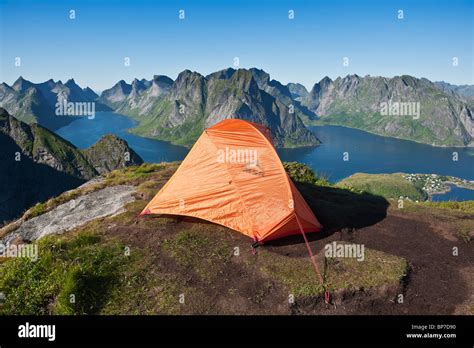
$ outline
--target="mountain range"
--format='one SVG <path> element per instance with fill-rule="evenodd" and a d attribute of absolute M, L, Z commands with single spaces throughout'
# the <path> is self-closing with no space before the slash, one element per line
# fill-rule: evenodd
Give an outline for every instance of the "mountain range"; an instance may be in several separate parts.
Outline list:
<path fill-rule="evenodd" d="M 271 80 L 269 75 L 262 70 L 254 69 L 241 69 L 237 70 L 229 68 L 206 76 L 187 70 L 179 74 L 175 81 L 165 76 L 155 76 L 151 81 L 135 79 L 130 85 L 121 80 L 110 89 L 103 91 L 99 101 L 120 113 L 128 115 L 139 121 L 139 126 L 132 131 L 139 135 L 169 141 L 175 144 L 191 146 L 204 129 L 228 118 L 240 118 L 266 125 L 272 133 L 274 142 L 277 147 L 288 147 L 318 145 L 320 141 L 305 126 L 302 120 L 313 118 L 313 114 L 298 102 L 293 99 L 288 88 L 277 81 Z"/>
<path fill-rule="evenodd" d="M 38 84 L 34 84 L 20 77 L 11 87 L 4 83 L 0 85 L 0 105 L 26 123 L 36 122 L 53 130 L 71 121 L 72 117 L 58 117 L 52 114 L 52 108 L 59 97 L 71 101 L 95 101 L 97 111 L 112 110 L 135 119 L 139 124 L 130 131 L 136 134 L 186 146 L 191 146 L 204 129 L 226 118 L 240 118 L 264 124 L 270 128 L 276 147 L 290 147 L 318 145 L 319 141 L 307 127 L 318 124 L 332 124 L 356 128 L 377 134 L 441 146 L 472 146 L 474 142 L 474 86 L 458 86 L 405 75 L 391 78 L 381 77 L 350 75 L 333 80 L 327 77 L 316 83 L 310 91 L 298 83 L 283 84 L 270 78 L 269 74 L 259 69 L 237 69 L 228 68 L 205 76 L 189 70 L 182 71 L 175 80 L 163 75 L 156 75 L 151 79 L 134 79 L 130 84 L 122 80 L 109 89 L 104 90 L 99 96 L 89 88 L 82 89 L 72 79 L 64 83 L 51 80 Z M 417 107 L 418 113 L 383 113 L 383 105 L 404 107 L 412 104 Z"/>
<path fill-rule="evenodd" d="M 62 117 L 56 115 L 56 103 L 66 100 L 70 102 L 96 102 L 96 110 L 106 111 L 111 109 L 95 101 L 99 97 L 90 87 L 80 88 L 72 78 L 65 83 L 51 79 L 42 83 L 32 83 L 21 76 L 10 86 L 5 83 L 0 84 L 0 106 L 20 120 L 27 123 L 38 123 L 52 130 L 57 129 L 71 122 L 74 117 Z"/>
<path fill-rule="evenodd" d="M 2 165 L 0 169 L 0 222 L 14 218 L 26 208 L 31 206 L 35 203 L 76 187 L 98 175 L 112 170 L 144 162 L 128 145 L 125 141 L 113 135 L 106 135 L 89 148 L 81 150 L 46 128 L 35 123 L 29 125 L 12 116 L 4 109 L 0 107 L 0 158 Z"/>
<path fill-rule="evenodd" d="M 341 125 L 360 129 L 381 135 L 411 140 L 438 146 L 468 146 L 474 144 L 474 124 L 473 109 L 469 105 L 465 97 L 445 88 L 424 78 L 417 78 L 406 75 L 390 78 L 352 75 L 332 80 L 327 76 L 314 85 L 309 94 L 301 98 L 301 103 L 317 115 L 319 123 Z M 390 106 L 394 112 L 384 112 L 383 106 Z M 410 109 L 418 109 L 408 113 L 403 114 L 401 110 L 410 111 Z"/>

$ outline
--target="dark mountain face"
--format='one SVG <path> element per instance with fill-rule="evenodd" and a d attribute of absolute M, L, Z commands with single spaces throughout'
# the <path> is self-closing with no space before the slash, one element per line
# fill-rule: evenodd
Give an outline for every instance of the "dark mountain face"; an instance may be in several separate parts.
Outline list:
<path fill-rule="evenodd" d="M 24 79 L 21 75 L 14 83 L 12 86 L 13 89 L 18 92 L 22 93 L 26 92 L 27 89 L 33 86 L 33 83 Z"/>
<path fill-rule="evenodd" d="M 35 162 L 32 158 L 22 155 L 20 162 L 15 159 L 16 154 L 21 154 L 22 150 L 13 139 L 1 132 L 0 133 L 0 145 L 2 149 L 0 153 L 0 160 L 3 164 L 0 168 L 0 225 L 17 217 L 26 209 L 38 202 L 44 201 L 65 191 L 76 187 L 86 181 L 55 169 L 46 164 Z"/>
<path fill-rule="evenodd" d="M 35 203 L 75 187 L 101 173 L 131 165 L 139 164 L 144 161 L 132 150 L 128 146 L 126 142 L 112 135 L 104 137 L 90 148 L 82 151 L 78 149 L 73 145 L 45 128 L 36 124 L 29 125 L 9 115 L 5 109 L 0 108 L 0 145 L 2 149 L 0 159 L 6 164 L 0 168 L 0 223 L 4 220 L 14 218 L 25 209 Z"/>
<path fill-rule="evenodd" d="M 301 99 L 306 97 L 310 94 L 309 93 L 306 88 L 306 87 L 298 83 L 288 83 L 287 86 L 290 92 L 293 99 L 298 100 L 300 101 Z"/>
<path fill-rule="evenodd" d="M 68 101 L 87 101 L 92 102 L 96 100 L 98 96 L 93 90 L 88 87 L 82 89 L 79 85 L 78 86 L 74 80 L 75 79 L 70 79 L 63 85 L 69 89 L 69 96 L 67 97 Z"/>
<path fill-rule="evenodd" d="M 91 88 L 87 87 L 83 89 L 85 96 L 88 100 L 94 101 L 99 97 L 97 93 L 94 92 Z"/>

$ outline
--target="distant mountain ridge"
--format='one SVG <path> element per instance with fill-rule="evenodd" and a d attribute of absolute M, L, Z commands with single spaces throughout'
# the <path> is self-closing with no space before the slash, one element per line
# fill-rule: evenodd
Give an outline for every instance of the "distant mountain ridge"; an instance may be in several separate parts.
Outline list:
<path fill-rule="evenodd" d="M 462 99 L 470 106 L 471 110 L 474 110 L 474 85 L 455 85 L 442 81 L 434 82 L 439 88 L 446 92 L 456 95 Z"/>
<path fill-rule="evenodd" d="M 447 92 L 436 84 L 424 78 L 419 79 L 408 75 L 398 76 L 392 78 L 351 75 L 332 81 L 328 76 L 315 84 L 308 96 L 302 99 L 302 104 L 306 106 L 318 116 L 318 121 L 327 124 L 336 124 L 360 129 L 381 135 L 395 137 L 440 146 L 469 146 L 474 144 L 474 122 L 473 111 L 463 97 L 453 92 Z M 398 112 L 390 114 L 384 113 L 384 105 L 397 106 L 401 109 L 412 104 L 420 108 L 420 115 L 411 114 L 405 115 Z"/>
<path fill-rule="evenodd" d="M 474 98 L 474 85 L 455 85 L 442 81 L 437 81 L 435 82 L 434 82 L 437 86 L 446 91 L 451 91 L 457 94 L 466 98 Z"/>
<path fill-rule="evenodd" d="M 95 102 L 98 96 L 90 87 L 83 88 L 77 85 L 73 78 L 64 83 L 50 79 L 42 83 L 32 83 L 21 76 L 10 86 L 5 83 L 0 84 L 0 106 L 7 110 L 11 114 L 15 115 L 18 119 L 27 123 L 38 123 L 52 130 L 59 128 L 70 123 L 75 117 L 60 116 L 56 115 L 56 103 L 65 100 L 69 102 Z M 107 106 L 96 103 L 96 110 L 111 110 Z"/>
<path fill-rule="evenodd" d="M 350 75 L 333 80 L 326 76 L 309 91 L 299 83 L 281 84 L 260 68 L 237 69 L 227 68 L 205 76 L 188 70 L 181 72 L 175 80 L 163 75 L 155 75 L 151 80 L 135 78 L 130 84 L 122 80 L 111 88 L 103 91 L 99 97 L 89 88 L 82 89 L 72 79 L 64 83 L 51 80 L 38 84 L 34 84 L 20 77 L 11 87 L 4 83 L 0 85 L 0 104 L 27 123 L 38 123 L 55 130 L 74 118 L 52 116 L 52 106 L 59 96 L 74 101 L 95 101 L 97 111 L 111 110 L 129 116 L 138 121 L 138 126 L 130 131 L 136 134 L 187 146 L 191 146 L 204 129 L 226 118 L 241 118 L 264 124 L 270 128 L 276 147 L 316 146 L 320 142 L 306 127 L 317 124 L 333 124 L 356 128 L 377 134 L 441 146 L 472 146 L 474 142 L 473 111 L 474 107 L 473 86 L 468 85 L 458 86 L 443 82 L 432 82 L 426 79 L 405 75 L 392 78 Z M 382 104 L 403 104 L 408 103 L 418 104 L 420 115 L 385 115 L 382 111 Z"/>

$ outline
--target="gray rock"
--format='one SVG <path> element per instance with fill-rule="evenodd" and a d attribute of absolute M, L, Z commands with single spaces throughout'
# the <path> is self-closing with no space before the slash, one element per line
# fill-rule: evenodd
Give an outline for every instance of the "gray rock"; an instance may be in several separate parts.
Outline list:
<path fill-rule="evenodd" d="M 17 229 L 4 237 L 2 243 L 6 244 L 20 238 L 25 241 L 33 241 L 49 235 L 60 234 L 73 229 L 95 219 L 107 216 L 112 216 L 124 212 L 124 206 L 128 203 L 134 201 L 133 195 L 137 187 L 126 185 L 108 187 L 79 197 L 58 206 L 52 210 L 22 223 Z"/>

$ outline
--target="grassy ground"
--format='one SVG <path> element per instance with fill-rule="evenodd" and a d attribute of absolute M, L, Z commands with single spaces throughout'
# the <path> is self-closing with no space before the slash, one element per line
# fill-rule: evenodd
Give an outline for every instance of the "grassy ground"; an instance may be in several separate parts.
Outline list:
<path fill-rule="evenodd" d="M 281 254 L 277 246 L 259 248 L 255 256 L 250 251 L 250 239 L 229 229 L 199 220 L 173 217 L 156 217 L 136 218 L 138 214 L 157 191 L 169 178 L 177 167 L 177 163 L 153 165 L 147 164 L 112 172 L 102 181 L 89 187 L 46 202 L 39 208 L 35 208 L 33 215 L 49 210 L 71 197 L 110 185 L 129 184 L 138 186 L 137 200 L 127 205 L 126 212 L 114 217 L 98 219 L 64 235 L 49 237 L 39 241 L 39 260 L 35 262 L 19 258 L 6 260 L 0 268 L 0 291 L 6 295 L 1 311 L 5 314 L 150 314 L 156 313 L 173 314 L 252 314 L 290 314 L 293 308 L 288 299 L 291 294 L 298 301 L 320 299 L 323 291 L 318 281 L 301 240 L 291 242 L 296 252 Z M 361 194 L 329 186 L 314 186 L 313 182 L 325 183 L 305 168 L 290 163 L 290 171 L 303 194 L 324 224 L 338 229 L 355 227 L 380 220 L 388 203 L 382 198 L 365 193 Z M 325 278 L 327 288 L 334 292 L 345 290 L 356 292 L 361 289 L 375 289 L 381 286 L 399 286 L 408 269 L 406 259 L 366 248 L 365 260 L 361 262 L 351 259 L 326 259 L 320 248 L 317 259 Z M 374 221 L 366 221 L 369 211 Z M 312 246 L 322 245 L 323 241 L 313 242 Z"/>
<path fill-rule="evenodd" d="M 56 237 L 44 238 L 37 243 L 40 256 L 36 261 L 26 258 L 17 258 L 5 262 L 1 268 L 0 287 L 5 296 L 6 300 L 2 308 L 2 313 L 19 315 L 36 314 L 93 314 L 100 311 L 112 287 L 118 284 L 120 274 L 127 261 L 123 256 L 123 250 L 119 243 L 101 243 L 101 238 L 97 233 L 88 231 L 77 235 L 72 238 Z"/>
<path fill-rule="evenodd" d="M 412 200 L 422 201 L 427 199 L 427 194 L 418 186 L 416 184 L 405 179 L 402 174 L 371 174 L 357 173 L 340 181 L 337 185 L 338 187 L 367 192 L 369 193 L 387 198 L 392 198 L 407 197 Z"/>
<path fill-rule="evenodd" d="M 403 208 L 404 211 L 420 214 L 435 222 L 437 228 L 447 228 L 456 230 L 457 232 L 458 239 L 466 243 L 471 242 L 474 237 L 474 201 L 466 201 L 458 202 L 454 201 L 436 202 L 431 202 L 430 201 L 417 203 L 411 202 L 405 202 Z M 391 207 L 392 210 L 400 210 L 394 202 Z"/>

